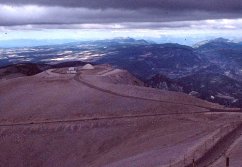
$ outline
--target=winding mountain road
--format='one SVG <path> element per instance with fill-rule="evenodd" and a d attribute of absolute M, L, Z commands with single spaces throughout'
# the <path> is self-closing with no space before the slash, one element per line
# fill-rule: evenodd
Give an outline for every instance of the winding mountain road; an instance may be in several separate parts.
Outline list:
<path fill-rule="evenodd" d="M 74 78 L 76 81 L 89 87 L 90 88 L 96 89 L 96 90 L 107 93 L 118 96 L 128 98 L 144 100 L 151 101 L 159 102 L 164 103 L 179 105 L 190 106 L 192 106 L 204 108 L 210 110 L 210 112 L 242 112 L 241 110 L 232 110 L 232 111 L 228 109 L 221 109 L 211 108 L 199 105 L 186 103 L 175 102 L 162 100 L 150 98 L 146 98 L 137 96 L 133 96 L 122 94 L 109 90 L 99 87 L 88 82 L 83 79 L 82 79 L 81 75 L 76 75 Z"/>
<path fill-rule="evenodd" d="M 76 119 L 56 120 L 33 121 L 26 122 L 8 123 L 0 124 L 0 127 L 19 126 L 33 125 L 50 124 L 60 123 L 77 122 L 94 121 L 103 120 L 124 119 L 138 118 L 163 116 L 176 115 L 187 115 L 192 114 L 192 115 L 196 114 L 198 115 L 208 113 L 218 112 L 225 113 L 230 113 L 234 112 L 237 113 L 240 111 L 236 110 L 231 110 L 233 111 L 227 110 L 221 110 L 213 108 L 207 108 L 203 106 L 196 105 L 184 103 L 175 102 L 160 100 L 156 99 L 146 98 L 136 96 L 132 96 L 118 93 L 105 89 L 98 87 L 82 79 L 81 75 L 75 75 L 74 80 L 75 80 L 79 83 L 83 84 L 88 87 L 94 89 L 117 96 L 128 98 L 152 101 L 163 103 L 168 103 L 177 105 L 192 106 L 204 108 L 208 110 L 209 111 L 199 111 L 191 113 L 192 112 L 186 112 L 180 113 L 176 112 L 170 113 L 166 113 L 146 114 L 138 114 L 130 115 L 112 116 L 92 117 L 80 118 Z M 52 72 L 47 74 L 51 75 Z"/>

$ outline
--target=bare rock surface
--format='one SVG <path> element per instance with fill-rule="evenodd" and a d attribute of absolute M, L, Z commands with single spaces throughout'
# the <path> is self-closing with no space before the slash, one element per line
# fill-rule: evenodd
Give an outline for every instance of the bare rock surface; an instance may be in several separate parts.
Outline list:
<path fill-rule="evenodd" d="M 165 166 L 171 163 L 181 161 L 185 155 L 192 155 L 194 149 L 222 127 L 236 121 L 240 121 L 240 114 L 229 113 L 236 110 L 225 109 L 220 105 L 207 102 L 184 94 L 143 87 L 143 83 L 126 71 L 113 69 L 109 66 L 101 65 L 89 70 L 77 70 L 77 74 L 65 74 L 66 68 L 58 70 L 48 70 L 37 75 L 6 80 L 0 82 L 0 167 L 71 167 L 105 167 L 129 167 Z M 221 112 L 211 114 L 214 109 Z"/>

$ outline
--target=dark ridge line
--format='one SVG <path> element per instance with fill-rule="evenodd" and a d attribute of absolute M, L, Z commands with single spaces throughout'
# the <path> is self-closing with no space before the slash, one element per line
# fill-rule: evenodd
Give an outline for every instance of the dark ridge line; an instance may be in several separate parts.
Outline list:
<path fill-rule="evenodd" d="M 200 111 L 198 112 L 192 112 L 180 113 L 176 112 L 172 113 L 168 113 L 152 114 L 148 114 L 132 115 L 116 116 L 98 117 L 81 119 L 77 119 L 61 120 L 46 121 L 34 122 L 13 123 L 9 124 L 0 124 L 0 127 L 18 126 L 33 125 L 49 124 L 60 123 L 65 123 L 80 122 L 93 121 L 108 120 L 112 120 L 130 118 L 130 119 L 133 118 L 133 119 L 137 118 L 154 117 L 159 116 L 159 117 L 163 116 L 180 115 L 199 115 L 209 113 L 215 113 L 212 111 Z M 222 111 L 218 113 L 238 113 L 236 112 L 230 112 Z"/>
<path fill-rule="evenodd" d="M 29 122 L 6 124 L 0 124 L 0 127 L 18 126 L 31 125 L 51 124 L 56 123 L 62 123 L 79 122 L 91 121 L 108 120 L 120 119 L 131 118 L 139 118 L 152 117 L 161 116 L 178 115 L 196 114 L 212 113 L 209 111 L 205 112 L 201 111 L 202 112 L 197 112 L 193 113 L 189 112 L 185 113 L 170 113 L 152 114 L 134 115 L 118 116 L 102 117 L 98 117 L 82 119 L 78 119 L 60 120 L 47 121 L 35 122 Z"/>

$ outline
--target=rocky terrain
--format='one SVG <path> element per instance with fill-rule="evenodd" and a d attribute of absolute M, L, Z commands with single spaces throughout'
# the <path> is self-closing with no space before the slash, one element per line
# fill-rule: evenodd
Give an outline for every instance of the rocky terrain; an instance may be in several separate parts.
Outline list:
<path fill-rule="evenodd" d="M 151 166 L 189 166 L 194 158 L 198 165 L 213 163 L 217 159 L 222 158 L 220 154 L 225 150 L 217 150 L 213 151 L 215 147 L 223 148 L 222 142 L 230 143 L 228 147 L 235 143 L 231 140 L 227 141 L 226 136 L 235 134 L 241 127 L 241 116 L 240 109 L 232 109 L 193 97 L 187 94 L 144 87 L 144 83 L 126 71 L 114 68 L 108 65 L 88 65 L 88 67 L 78 66 L 74 68 L 65 67 L 46 70 L 36 75 L 4 80 L 0 81 L 0 166 L 37 167 L 41 166 L 48 167 L 65 167 L 74 166 L 107 167 L 138 166 L 142 167 Z M 239 162 L 240 156 L 230 153 L 231 157 Z M 208 152 L 213 152 L 211 158 L 207 158 Z M 238 135 L 234 140 L 240 139 Z"/>

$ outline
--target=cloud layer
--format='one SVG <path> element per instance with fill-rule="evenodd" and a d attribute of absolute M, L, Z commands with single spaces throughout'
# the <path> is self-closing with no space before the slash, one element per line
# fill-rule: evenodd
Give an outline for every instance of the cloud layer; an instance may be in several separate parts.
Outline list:
<path fill-rule="evenodd" d="M 0 2 L 1 4 L 16 5 L 32 5 L 51 6 L 74 7 L 88 8 L 101 9 L 105 9 L 109 8 L 116 9 L 155 9 L 173 11 L 191 10 L 195 10 L 225 12 L 241 12 L 242 4 L 241 0 L 204 0 L 200 1 L 196 0 L 50 0 L 1 0 Z"/>
<path fill-rule="evenodd" d="M 46 24 L 51 25 L 64 24 L 68 25 L 73 24 L 110 24 L 137 23 L 159 23 L 166 22 L 185 21 L 204 20 L 227 19 L 231 19 L 242 18 L 242 0 L 202 0 L 204 1 L 193 0 L 119 0 L 53 0 L 0 0 L 0 26 L 33 25 L 38 25 L 36 24 L 44 25 Z M 156 29 L 158 24 L 154 24 Z"/>
<path fill-rule="evenodd" d="M 175 39 L 178 37 L 185 38 L 194 38 L 205 39 L 210 36 L 231 36 L 231 38 L 239 37 L 242 27 L 242 0 L 0 0 L 0 39 L 21 39 L 25 38 L 46 39 L 87 39 L 108 38 L 122 36 L 128 36 L 142 38 L 147 37 L 158 38 L 162 37 L 168 39 L 172 37 Z"/>

